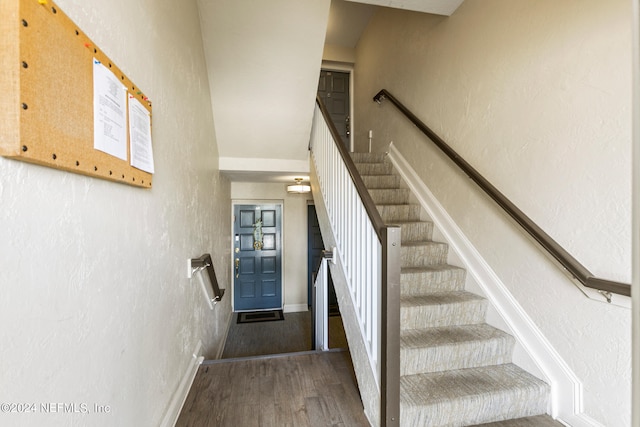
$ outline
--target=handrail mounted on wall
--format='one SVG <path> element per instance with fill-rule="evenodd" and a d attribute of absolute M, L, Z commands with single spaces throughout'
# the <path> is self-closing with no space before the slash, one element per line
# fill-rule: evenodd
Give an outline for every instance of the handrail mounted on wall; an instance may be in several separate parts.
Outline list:
<path fill-rule="evenodd" d="M 441 138 L 390 93 L 386 89 L 382 89 L 372 100 L 380 104 L 383 100 L 387 99 L 411 121 L 423 133 L 439 148 L 470 178 L 516 222 L 554 258 L 563 266 L 570 275 L 586 287 L 602 291 L 608 302 L 612 302 L 610 297 L 605 294 L 609 292 L 626 296 L 631 296 L 631 285 L 595 277 L 592 273 L 554 240 L 488 181 Z"/>

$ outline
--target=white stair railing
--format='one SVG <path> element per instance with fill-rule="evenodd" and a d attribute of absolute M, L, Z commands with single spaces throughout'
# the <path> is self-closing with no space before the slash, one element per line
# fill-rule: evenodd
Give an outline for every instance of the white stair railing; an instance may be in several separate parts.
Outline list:
<path fill-rule="evenodd" d="M 399 345 L 400 293 L 399 289 L 400 275 L 400 228 L 395 226 L 385 226 L 351 158 L 341 142 L 320 100 L 318 99 L 314 116 L 310 147 L 319 184 L 337 251 L 347 283 L 348 293 L 354 308 L 359 328 L 380 395 L 380 424 L 386 426 L 399 425 Z"/>

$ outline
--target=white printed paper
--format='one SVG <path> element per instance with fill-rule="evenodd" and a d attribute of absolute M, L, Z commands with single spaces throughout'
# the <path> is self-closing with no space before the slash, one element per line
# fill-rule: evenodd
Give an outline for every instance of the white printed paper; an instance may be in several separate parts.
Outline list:
<path fill-rule="evenodd" d="M 151 121 L 149 112 L 134 96 L 130 95 L 129 100 L 129 121 L 130 143 L 131 153 L 130 162 L 132 166 L 150 173 L 154 173 L 154 166 L 151 133 Z"/>
<path fill-rule="evenodd" d="M 94 109 L 94 148 L 127 161 L 127 135 L 126 122 L 127 100 L 125 88 L 118 78 L 106 67 L 94 58 L 93 63 Z"/>

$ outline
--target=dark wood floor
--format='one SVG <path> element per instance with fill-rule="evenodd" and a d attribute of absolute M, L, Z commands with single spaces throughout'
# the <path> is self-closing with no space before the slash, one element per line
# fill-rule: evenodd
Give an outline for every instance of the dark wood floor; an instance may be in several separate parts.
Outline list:
<path fill-rule="evenodd" d="M 474 426 L 475 427 L 564 427 L 564 425 L 554 420 L 548 415 L 542 415 L 540 416 L 530 417 L 513 420 L 498 422 L 490 423 Z"/>
<path fill-rule="evenodd" d="M 177 427 L 218 427 L 233 426 L 252 427 L 289 426 L 293 427 L 316 426 L 368 426 L 355 382 L 348 352 L 343 351 L 313 352 L 295 355 L 259 357 L 241 360 L 225 360 L 206 362 L 200 368 L 177 423 Z"/>
<path fill-rule="evenodd" d="M 305 351 L 310 351 L 312 347 L 311 322 L 311 312 L 284 313 L 284 321 L 275 321 L 237 324 L 237 313 L 233 316 L 222 357 L 223 359 L 263 355 L 289 353 Z M 347 344 L 340 316 L 330 316 L 329 321 L 329 347 L 333 349 L 338 348 L 346 348 Z"/>

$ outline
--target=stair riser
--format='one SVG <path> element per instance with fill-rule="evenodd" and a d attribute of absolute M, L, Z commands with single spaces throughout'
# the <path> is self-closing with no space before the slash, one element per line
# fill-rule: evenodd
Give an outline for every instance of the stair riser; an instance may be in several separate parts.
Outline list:
<path fill-rule="evenodd" d="M 431 243 L 419 246 L 401 246 L 401 267 L 422 267 L 442 264 L 446 264 L 448 252 L 448 245 L 442 243 L 432 242 Z"/>
<path fill-rule="evenodd" d="M 505 336 L 501 338 L 477 342 L 466 342 L 426 348 L 401 349 L 401 375 L 409 375 L 422 373 L 471 368 L 482 366 L 502 364 L 511 362 L 514 342 L 513 337 Z"/>
<path fill-rule="evenodd" d="M 361 153 L 354 152 L 350 153 L 352 158 L 355 163 L 381 163 L 385 161 L 386 157 L 386 153 Z"/>
<path fill-rule="evenodd" d="M 408 189 L 370 189 L 369 192 L 375 204 L 405 204 L 409 202 L 409 194 L 410 194 Z"/>
<path fill-rule="evenodd" d="M 420 205 L 378 205 L 377 208 L 382 218 L 385 223 L 392 223 L 395 221 L 420 221 Z"/>
<path fill-rule="evenodd" d="M 356 167 L 361 175 L 388 175 L 392 174 L 393 168 L 392 163 L 356 163 Z"/>
<path fill-rule="evenodd" d="M 425 221 L 426 222 L 416 222 L 405 224 L 401 224 L 401 242 L 403 243 L 407 242 L 431 240 L 433 235 L 433 223 Z"/>
<path fill-rule="evenodd" d="M 391 189 L 400 188 L 401 180 L 398 175 L 364 175 L 362 176 L 365 186 L 369 189 Z"/>
<path fill-rule="evenodd" d="M 461 269 L 455 269 L 453 270 L 429 272 L 406 273 L 402 273 L 401 278 L 401 291 L 402 295 L 423 295 L 436 292 L 451 291 L 460 291 L 464 289 L 465 281 L 465 271 Z"/>
<path fill-rule="evenodd" d="M 487 300 L 476 300 L 459 302 L 444 304 L 439 304 L 411 307 L 401 307 L 401 329 L 417 329 L 446 326 L 478 324 L 484 322 L 487 306 Z"/>

